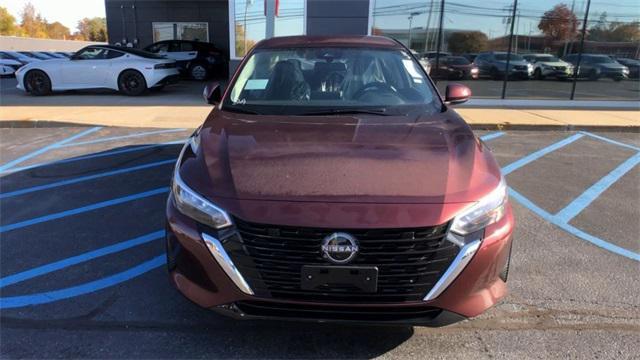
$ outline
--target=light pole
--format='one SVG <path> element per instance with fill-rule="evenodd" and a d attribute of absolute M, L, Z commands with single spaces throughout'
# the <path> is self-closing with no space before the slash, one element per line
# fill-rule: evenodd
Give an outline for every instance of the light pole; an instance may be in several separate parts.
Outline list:
<path fill-rule="evenodd" d="M 408 18 L 409 22 L 408 37 L 408 47 L 411 48 L 412 32 L 412 25 L 413 17 L 422 14 L 419 12 L 411 12 Z"/>

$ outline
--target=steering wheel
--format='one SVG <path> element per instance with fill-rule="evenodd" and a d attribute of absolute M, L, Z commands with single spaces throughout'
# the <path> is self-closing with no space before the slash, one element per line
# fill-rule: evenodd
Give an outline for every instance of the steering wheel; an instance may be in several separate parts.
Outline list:
<path fill-rule="evenodd" d="M 366 92 L 374 90 L 378 90 L 378 91 L 396 94 L 398 92 L 389 85 L 385 83 L 379 82 L 373 82 L 367 84 L 355 93 L 353 97 L 356 99 L 358 99 L 363 96 Z"/>

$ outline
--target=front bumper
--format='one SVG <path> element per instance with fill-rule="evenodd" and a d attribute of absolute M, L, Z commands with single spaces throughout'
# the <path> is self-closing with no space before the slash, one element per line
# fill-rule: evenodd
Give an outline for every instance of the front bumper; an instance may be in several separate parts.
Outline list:
<path fill-rule="evenodd" d="M 364 303 L 356 301 L 334 303 L 310 301 L 296 301 L 259 297 L 251 294 L 229 275 L 229 269 L 222 266 L 217 262 L 203 236 L 207 230 L 176 210 L 170 196 L 167 206 L 167 249 L 170 278 L 172 282 L 186 297 L 200 306 L 242 319 L 254 319 L 273 318 L 293 320 L 397 324 L 408 324 L 428 326 L 440 326 L 479 315 L 502 299 L 507 293 L 506 283 L 500 276 L 508 263 L 514 221 L 510 206 L 505 217 L 499 222 L 486 228 L 484 237 L 478 250 L 455 280 L 438 296 L 432 300 L 390 303 Z"/>

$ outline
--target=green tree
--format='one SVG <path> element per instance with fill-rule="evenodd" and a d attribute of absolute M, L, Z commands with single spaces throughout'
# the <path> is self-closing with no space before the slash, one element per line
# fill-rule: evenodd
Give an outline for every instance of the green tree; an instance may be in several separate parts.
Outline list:
<path fill-rule="evenodd" d="M 78 32 L 75 37 L 78 39 L 81 39 L 90 41 L 107 42 L 107 36 L 106 19 L 99 17 L 95 17 L 93 18 L 85 18 L 78 22 Z"/>
<path fill-rule="evenodd" d="M 448 50 L 454 54 L 469 53 L 475 53 L 483 51 L 487 48 L 488 38 L 486 34 L 480 31 L 466 31 L 462 32 L 453 32 L 448 39 Z"/>
<path fill-rule="evenodd" d="M 0 6 L 0 35 L 9 35 L 7 36 L 16 35 L 20 35 L 20 29 L 16 23 L 16 19 L 10 14 L 6 8 Z"/>
<path fill-rule="evenodd" d="M 68 28 L 59 22 L 55 22 L 53 23 L 47 24 L 47 26 L 46 26 L 48 38 L 55 39 L 61 39 L 65 40 L 70 38 L 70 32 L 69 28 Z"/>
<path fill-rule="evenodd" d="M 236 56 L 244 56 L 256 43 L 255 41 L 250 39 L 246 38 L 246 34 L 244 26 L 240 24 L 236 23 L 236 27 L 235 31 L 236 37 L 235 43 L 236 51 Z"/>
<path fill-rule="evenodd" d="M 31 3 L 27 3 L 24 7 L 21 14 L 22 20 L 20 25 L 23 34 L 28 37 L 39 38 L 47 38 L 47 25 L 46 21 Z"/>
<path fill-rule="evenodd" d="M 574 12 L 565 4 L 559 4 L 544 13 L 538 25 L 538 27 L 548 39 L 553 41 L 558 40 L 569 40 L 574 38 L 577 34 L 578 20 Z"/>

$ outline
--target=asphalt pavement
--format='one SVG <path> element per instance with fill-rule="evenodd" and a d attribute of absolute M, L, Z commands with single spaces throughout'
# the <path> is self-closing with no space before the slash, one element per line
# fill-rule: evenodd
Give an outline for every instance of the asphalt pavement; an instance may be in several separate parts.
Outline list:
<path fill-rule="evenodd" d="M 172 167 L 183 140 L 190 134 L 191 129 L 137 129 L 108 127 L 0 128 L 0 353 L 3 358 L 367 358 L 411 359 L 422 358 L 472 359 L 608 358 L 623 359 L 638 358 L 640 327 L 640 221 L 640 133 L 536 131 L 477 132 L 492 149 L 507 178 L 517 223 L 509 282 L 510 294 L 503 302 L 477 318 L 443 328 L 354 326 L 276 321 L 235 321 L 191 304 L 170 285 L 164 267 L 163 243 L 164 209 Z"/>

